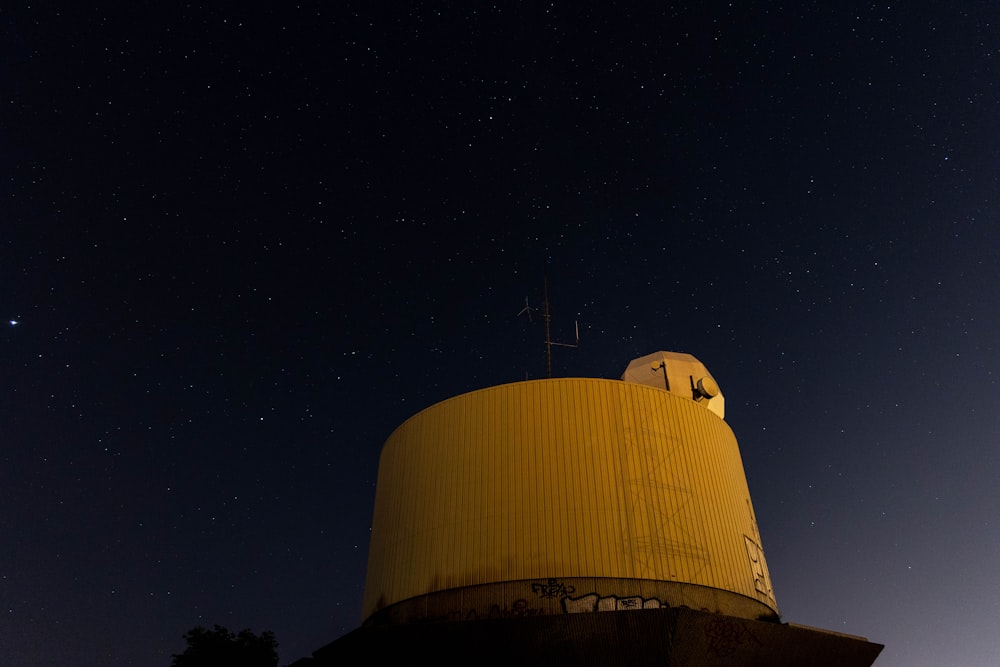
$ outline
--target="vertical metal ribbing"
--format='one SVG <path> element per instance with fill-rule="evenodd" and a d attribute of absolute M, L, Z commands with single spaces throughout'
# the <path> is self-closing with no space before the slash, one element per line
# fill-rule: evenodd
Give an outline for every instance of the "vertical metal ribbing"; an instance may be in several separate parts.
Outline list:
<path fill-rule="evenodd" d="M 366 618 L 377 606 L 456 587 L 550 577 L 645 578 L 712 586 L 757 599 L 741 535 L 754 535 L 747 504 L 749 498 L 737 445 L 727 424 L 698 404 L 652 387 L 609 380 L 559 379 L 510 384 L 462 395 L 426 409 L 399 427 L 388 439 L 380 463 L 364 610 Z"/>

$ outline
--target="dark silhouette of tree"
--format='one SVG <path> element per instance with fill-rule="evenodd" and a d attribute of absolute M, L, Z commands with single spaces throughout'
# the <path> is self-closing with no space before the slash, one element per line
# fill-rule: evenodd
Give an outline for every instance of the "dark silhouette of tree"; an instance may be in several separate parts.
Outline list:
<path fill-rule="evenodd" d="M 278 667 L 277 643 L 273 633 L 269 631 L 262 632 L 258 637 L 247 628 L 235 634 L 224 627 L 215 624 L 213 631 L 202 627 L 194 627 L 183 636 L 189 646 L 183 653 L 173 655 L 172 667 Z"/>

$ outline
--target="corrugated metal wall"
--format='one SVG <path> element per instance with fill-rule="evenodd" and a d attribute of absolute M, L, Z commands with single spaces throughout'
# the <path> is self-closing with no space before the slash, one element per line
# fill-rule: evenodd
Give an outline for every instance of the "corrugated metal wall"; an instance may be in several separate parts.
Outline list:
<path fill-rule="evenodd" d="M 699 404 L 655 388 L 613 380 L 553 379 L 502 385 L 455 397 L 420 412 L 398 428 L 385 444 L 380 463 L 363 614 L 366 619 L 379 608 L 419 595 L 453 588 L 495 582 L 557 577 L 600 577 L 677 581 L 723 589 L 756 599 L 775 609 L 762 555 L 749 545 L 759 545 L 738 445 L 727 423 Z"/>

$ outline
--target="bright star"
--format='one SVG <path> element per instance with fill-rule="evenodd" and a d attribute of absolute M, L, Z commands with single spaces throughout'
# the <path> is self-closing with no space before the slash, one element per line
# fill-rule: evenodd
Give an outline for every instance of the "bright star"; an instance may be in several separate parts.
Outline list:
<path fill-rule="evenodd" d="M 11 326 L 15 326 L 19 323 L 18 320 L 12 319 L 8 321 Z"/>

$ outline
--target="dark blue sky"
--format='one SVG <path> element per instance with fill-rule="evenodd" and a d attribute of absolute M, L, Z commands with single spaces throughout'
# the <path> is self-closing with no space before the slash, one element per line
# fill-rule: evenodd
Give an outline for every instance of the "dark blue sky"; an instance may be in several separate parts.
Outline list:
<path fill-rule="evenodd" d="M 0 570 L 0 664 L 166 665 L 196 623 L 276 632 L 284 665 L 358 626 L 378 452 L 387 435 L 411 413 L 454 394 L 544 374 L 543 331 L 516 316 L 526 297 L 538 304 L 547 263 L 555 339 L 568 339 L 579 319 L 582 346 L 554 354 L 555 375 L 618 377 L 632 358 L 661 349 L 691 352 L 707 364 L 727 397 L 727 418 L 739 441 L 783 620 L 857 634 L 887 645 L 878 666 L 1000 663 L 1000 452 L 1000 405 L 996 341 L 1000 332 L 1000 88 L 1000 11 L 990 3 L 697 5 L 412 3 L 409 7 L 352 2 L 217 6 L 118 3 L 57 9 L 43 5 L 0 11 L 0 195 L 0 321 L 0 387 L 0 532 L 7 537 Z"/>

